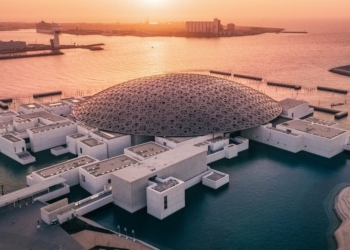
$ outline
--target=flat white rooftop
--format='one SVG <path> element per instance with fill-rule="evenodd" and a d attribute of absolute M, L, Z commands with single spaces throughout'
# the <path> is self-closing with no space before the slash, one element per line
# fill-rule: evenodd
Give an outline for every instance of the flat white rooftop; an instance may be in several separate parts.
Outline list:
<path fill-rule="evenodd" d="M 62 122 L 64 123 L 53 124 L 39 127 L 28 129 L 34 133 L 38 133 L 51 130 L 56 129 L 63 127 L 69 126 L 74 124 L 76 123 L 70 122 Z"/>
<path fill-rule="evenodd" d="M 73 105 L 77 105 L 84 101 L 84 99 L 77 98 L 71 97 L 69 98 L 60 99 L 62 100 L 60 101 L 64 101 L 69 103 Z"/>
<path fill-rule="evenodd" d="M 34 172 L 35 173 L 45 178 L 60 174 L 66 171 L 92 163 L 98 161 L 95 159 L 87 156 L 83 156 L 71 160 L 42 169 Z"/>
<path fill-rule="evenodd" d="M 4 129 L 10 125 L 14 124 L 13 123 L 13 122 L 11 119 L 10 121 L 0 122 L 0 129 Z"/>
<path fill-rule="evenodd" d="M 35 103 L 29 103 L 27 104 L 21 104 L 20 107 L 22 107 L 26 109 L 32 110 L 36 109 L 43 108 L 43 106 L 39 104 Z"/>
<path fill-rule="evenodd" d="M 0 112 L 0 117 L 7 117 L 17 115 L 19 115 L 15 112 L 10 110 L 8 111 L 4 111 Z"/>
<path fill-rule="evenodd" d="M 207 151 L 206 148 L 196 147 L 192 145 L 184 145 L 184 146 L 169 150 L 166 151 L 161 154 L 155 156 L 144 160 L 142 162 L 134 164 L 131 166 L 118 171 L 113 173 L 115 175 L 125 180 L 125 181 L 132 182 L 148 175 L 154 171 L 158 171 L 163 169 L 194 156 Z"/>
<path fill-rule="evenodd" d="M 11 134 L 6 134 L 2 136 L 4 138 L 9 141 L 13 142 L 17 142 L 21 141 L 21 139 Z"/>
<path fill-rule="evenodd" d="M 158 185 L 154 187 L 151 188 L 153 189 L 160 193 L 169 189 L 179 184 L 180 183 L 176 180 L 174 179 L 170 179 L 168 180 L 163 182 L 155 181 L 154 182 Z"/>
<path fill-rule="evenodd" d="M 304 120 L 306 121 L 322 125 L 327 126 L 332 126 L 338 123 L 330 121 L 328 121 L 313 117 L 310 117 Z"/>
<path fill-rule="evenodd" d="M 54 107 L 63 106 L 70 106 L 66 103 L 62 102 L 54 102 L 52 103 L 43 103 L 42 105 L 50 108 Z"/>
<path fill-rule="evenodd" d="M 53 122 L 57 122 L 67 120 L 66 118 L 56 115 L 53 114 L 45 111 L 39 111 L 34 113 L 21 115 L 15 116 L 21 119 L 26 119 L 43 118 L 49 120 Z"/>
<path fill-rule="evenodd" d="M 185 141 L 186 141 L 190 140 L 196 137 L 166 137 L 164 138 L 175 143 L 181 143 Z"/>
<path fill-rule="evenodd" d="M 80 133 L 76 133 L 76 134 L 69 135 L 69 137 L 76 139 L 80 138 L 85 136 L 85 135 Z"/>
<path fill-rule="evenodd" d="M 104 143 L 94 138 L 87 138 L 89 139 L 85 139 L 81 141 L 81 142 L 90 147 L 94 147 L 96 146 L 103 145 Z"/>
<path fill-rule="evenodd" d="M 138 162 L 138 161 L 125 155 L 119 155 L 121 156 L 114 157 L 94 164 L 90 164 L 90 165 L 82 168 L 86 170 L 87 171 L 92 175 L 96 177 L 116 171 L 129 167 L 133 164 Z"/>
<path fill-rule="evenodd" d="M 165 147 L 154 142 L 149 142 L 142 144 L 131 147 L 126 149 L 144 158 L 146 158 L 154 156 L 160 154 L 169 150 L 169 149 Z"/>
<path fill-rule="evenodd" d="M 331 139 L 340 135 L 346 132 L 346 131 L 338 129 L 335 128 L 312 123 L 307 121 L 299 120 L 294 120 L 284 123 L 280 124 L 280 127 L 281 126 L 299 131 L 322 137 L 329 139 Z"/>
<path fill-rule="evenodd" d="M 3 196 L 0 196 L 0 207 L 5 206 L 14 202 L 15 202 L 20 199 L 26 198 L 46 190 L 51 187 L 66 182 L 65 178 L 57 177 L 56 178 L 38 183 L 31 186 L 8 194 Z"/>
<path fill-rule="evenodd" d="M 308 102 L 304 101 L 292 99 L 286 98 L 288 99 L 285 99 L 281 101 L 279 101 L 279 103 L 282 107 L 283 110 L 288 110 L 295 107 Z"/>
<path fill-rule="evenodd" d="M 112 132 L 98 131 L 94 131 L 93 133 L 105 139 L 109 140 L 120 137 L 125 136 L 125 134 L 114 133 Z"/>

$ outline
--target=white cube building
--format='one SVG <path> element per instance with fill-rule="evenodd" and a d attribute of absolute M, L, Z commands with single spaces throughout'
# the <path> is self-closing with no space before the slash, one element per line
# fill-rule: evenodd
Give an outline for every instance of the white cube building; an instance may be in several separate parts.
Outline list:
<path fill-rule="evenodd" d="M 313 114 L 314 110 L 314 109 L 309 107 L 309 103 L 305 101 L 297 100 L 288 98 L 281 101 L 279 101 L 279 103 L 282 107 L 282 111 L 281 115 L 284 116 L 291 118 L 303 118 L 312 114 Z"/>
<path fill-rule="evenodd" d="M 53 179 L 58 176 L 66 179 L 66 184 L 70 186 L 70 187 L 76 185 L 80 183 L 79 172 L 79 168 L 85 166 L 89 164 L 98 162 L 98 160 L 93 158 L 89 156 L 84 156 L 53 165 L 43 169 L 36 171 L 31 173 L 33 174 L 27 176 L 27 185 L 30 186 L 44 181 Z"/>
<path fill-rule="evenodd" d="M 0 136 L 0 152 L 6 155 L 16 161 L 24 165 L 30 163 L 35 162 L 36 159 L 30 153 L 26 151 L 26 147 L 25 142 L 22 138 L 19 137 L 14 134 L 9 133 Z"/>
<path fill-rule="evenodd" d="M 102 160 L 107 159 L 107 144 L 94 138 L 86 138 L 88 139 L 78 140 L 77 143 L 78 156 L 87 155 L 91 156 L 99 160 Z"/>
<path fill-rule="evenodd" d="M 106 143 L 107 145 L 107 158 L 109 158 L 120 155 L 124 153 L 124 149 L 131 146 L 131 136 L 117 133 L 101 131 L 92 131 L 94 132 L 90 133 L 91 137 L 95 138 Z"/>
<path fill-rule="evenodd" d="M 170 150 L 168 150 L 160 145 L 155 146 L 154 143 L 148 143 L 137 146 L 131 148 L 134 154 L 138 154 L 139 159 L 145 159 L 138 164 L 134 164 L 126 168 L 119 170 L 112 174 L 112 190 L 114 203 L 124 209 L 132 213 L 146 206 L 147 204 L 146 190 L 149 185 L 148 183 L 150 178 L 158 177 L 163 178 L 173 177 L 185 182 L 207 171 L 208 169 L 206 156 L 208 151 L 204 148 L 196 147 L 192 145 L 188 145 Z M 154 154 L 150 157 L 148 155 L 150 154 Z M 150 152 L 145 152 L 146 150 Z"/>
<path fill-rule="evenodd" d="M 106 185 L 111 184 L 112 173 L 116 172 L 128 167 L 137 162 L 136 160 L 125 155 L 121 155 L 116 157 L 88 165 L 79 169 L 80 179 L 80 185 L 86 190 L 92 194 L 95 194 L 103 190 Z"/>
<path fill-rule="evenodd" d="M 161 220 L 181 209 L 185 207 L 185 186 L 184 182 L 180 180 L 173 177 L 169 177 L 165 179 L 156 178 L 150 182 L 151 185 L 147 187 L 147 212 L 157 218 Z"/>
<path fill-rule="evenodd" d="M 60 123 L 48 125 L 45 126 L 32 128 L 27 130 L 30 140 L 30 144 L 32 152 L 38 152 L 43 150 L 50 149 L 57 146 L 64 145 L 66 142 L 66 136 L 77 132 L 77 124 L 70 122 L 63 122 L 65 123 Z"/>
<path fill-rule="evenodd" d="M 37 113 L 35 112 L 45 111 L 45 107 L 39 104 L 35 103 L 29 103 L 27 104 L 21 104 L 18 109 L 19 112 L 24 114 Z"/>

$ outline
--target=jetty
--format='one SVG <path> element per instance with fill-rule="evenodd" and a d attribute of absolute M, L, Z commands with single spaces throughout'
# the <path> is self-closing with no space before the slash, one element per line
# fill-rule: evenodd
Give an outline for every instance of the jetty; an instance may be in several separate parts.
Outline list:
<path fill-rule="evenodd" d="M 262 78 L 260 77 L 251 76 L 247 75 L 238 74 L 234 74 L 234 77 L 241 78 L 249 79 L 258 81 L 262 81 Z"/>
<path fill-rule="evenodd" d="M 345 65 L 347 66 L 344 66 L 333 68 L 329 70 L 330 72 L 340 74 L 346 76 L 350 76 L 350 65 Z"/>
<path fill-rule="evenodd" d="M 0 108 L 4 109 L 8 109 L 8 104 L 1 101 L 0 102 Z"/>
<path fill-rule="evenodd" d="M 57 95 L 62 95 L 62 91 L 53 91 L 49 92 L 37 93 L 33 94 L 33 98 L 37 98 L 50 96 Z"/>
<path fill-rule="evenodd" d="M 217 74 L 222 75 L 229 76 L 233 75 L 229 72 L 224 72 L 220 71 L 210 70 L 210 74 Z"/>
<path fill-rule="evenodd" d="M 327 113 L 334 114 L 334 116 L 337 120 L 338 119 L 348 116 L 348 112 L 347 111 L 343 111 L 327 108 L 318 106 L 310 105 L 311 108 L 314 108 L 314 110 L 323 112 Z"/>
<path fill-rule="evenodd" d="M 13 101 L 13 99 L 11 98 L 1 98 L 0 101 L 5 103 L 9 103 Z"/>
<path fill-rule="evenodd" d="M 294 88 L 295 90 L 299 90 L 301 89 L 301 85 L 288 84 L 284 83 L 274 82 L 267 82 L 267 85 L 269 85 L 281 87 L 290 88 Z"/>
<path fill-rule="evenodd" d="M 333 88 L 321 86 L 317 86 L 317 90 L 320 90 L 332 92 L 344 94 L 347 94 L 348 92 L 348 90 Z"/>
<path fill-rule="evenodd" d="M 50 52 L 37 53 L 29 54 L 0 54 L 0 60 L 14 59 L 25 58 L 36 57 L 53 56 L 63 55 L 65 53 L 58 51 L 54 51 Z"/>

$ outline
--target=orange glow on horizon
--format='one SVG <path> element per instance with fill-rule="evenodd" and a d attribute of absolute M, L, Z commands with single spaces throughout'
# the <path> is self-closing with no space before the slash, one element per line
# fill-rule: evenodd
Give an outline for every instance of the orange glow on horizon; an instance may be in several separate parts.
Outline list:
<path fill-rule="evenodd" d="M 49 1 L 45 0 L 1 0 L 0 18 L 0 22 L 14 21 L 21 22 L 37 22 L 44 20 L 49 22 L 54 21 L 59 23 L 78 22 L 143 22 L 147 16 L 150 21 L 176 21 L 211 20 L 215 17 L 221 19 L 223 23 L 235 23 L 246 24 L 256 23 L 256 25 L 270 25 L 272 19 L 276 22 L 283 20 L 325 20 L 338 19 L 350 20 L 348 13 L 350 6 L 350 0 L 310 0 L 306 1 L 284 0 L 267 0 L 263 1 L 259 0 L 247 0 L 243 1 L 235 0 L 126 0 L 53 0 Z"/>

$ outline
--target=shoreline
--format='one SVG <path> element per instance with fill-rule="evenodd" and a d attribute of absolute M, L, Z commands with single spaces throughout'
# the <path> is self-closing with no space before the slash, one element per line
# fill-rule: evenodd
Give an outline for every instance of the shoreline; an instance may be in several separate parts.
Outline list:
<path fill-rule="evenodd" d="M 335 230 L 334 235 L 336 242 L 338 246 L 337 250 L 348 249 L 350 246 L 350 242 L 347 238 L 347 237 L 350 233 L 350 186 L 346 186 L 348 187 L 343 188 L 334 199 L 334 209 L 338 218 L 339 218 L 341 222 L 339 227 Z"/>

